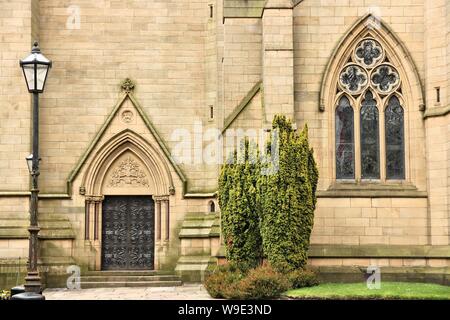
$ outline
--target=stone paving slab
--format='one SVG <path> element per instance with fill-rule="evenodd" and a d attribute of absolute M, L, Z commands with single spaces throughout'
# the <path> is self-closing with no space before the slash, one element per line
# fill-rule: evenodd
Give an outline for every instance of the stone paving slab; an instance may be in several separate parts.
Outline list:
<path fill-rule="evenodd" d="M 208 300 L 212 299 L 202 285 L 198 284 L 184 284 L 183 286 L 171 287 L 139 287 L 135 288 L 131 287 L 109 288 L 100 288 L 75 290 L 63 289 L 46 289 L 43 293 L 47 300 Z"/>

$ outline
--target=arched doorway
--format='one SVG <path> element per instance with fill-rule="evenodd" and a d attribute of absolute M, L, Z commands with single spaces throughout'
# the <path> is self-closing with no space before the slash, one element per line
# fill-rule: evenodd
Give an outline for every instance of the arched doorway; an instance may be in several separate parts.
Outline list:
<path fill-rule="evenodd" d="M 167 165 L 157 150 L 143 138 L 130 130 L 125 130 L 112 138 L 98 150 L 90 164 L 83 179 L 86 203 L 85 228 L 85 240 L 90 240 L 96 249 L 95 270 L 152 270 L 158 268 L 158 248 L 162 248 L 168 244 L 169 216 L 169 199 L 174 185 Z"/>

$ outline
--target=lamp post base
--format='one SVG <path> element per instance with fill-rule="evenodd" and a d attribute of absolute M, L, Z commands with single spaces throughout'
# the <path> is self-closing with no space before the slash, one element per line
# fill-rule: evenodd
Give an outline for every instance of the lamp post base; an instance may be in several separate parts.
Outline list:
<path fill-rule="evenodd" d="M 29 271 L 26 276 L 25 279 L 25 283 L 24 285 L 26 293 L 35 293 L 40 294 L 42 291 L 41 283 L 41 279 L 38 272 Z"/>
<path fill-rule="evenodd" d="M 12 300 L 45 300 L 45 296 L 42 295 L 38 293 L 32 292 L 26 292 L 18 294 L 12 296 L 11 299 Z"/>
<path fill-rule="evenodd" d="M 14 295 L 26 292 L 24 286 L 17 286 L 12 288 L 11 289 L 11 296 L 15 296 Z"/>

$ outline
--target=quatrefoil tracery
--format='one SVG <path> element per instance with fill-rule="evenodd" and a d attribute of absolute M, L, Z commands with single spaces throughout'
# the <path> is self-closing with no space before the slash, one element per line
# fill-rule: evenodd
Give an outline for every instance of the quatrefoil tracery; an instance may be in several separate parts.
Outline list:
<path fill-rule="evenodd" d="M 395 68 L 387 64 L 383 64 L 374 69 L 371 75 L 371 83 L 378 92 L 382 94 L 386 94 L 391 92 L 397 88 L 400 82 L 400 78 L 398 73 Z"/>
<path fill-rule="evenodd" d="M 343 67 L 340 73 L 338 82 L 342 90 L 353 96 L 359 95 L 366 90 L 368 86 L 372 87 L 378 94 L 385 95 L 389 94 L 398 89 L 400 85 L 400 76 L 396 68 L 387 62 L 385 51 L 379 42 L 371 38 L 363 38 L 356 46 L 352 53 L 352 57 L 355 62 L 350 62 Z"/>
<path fill-rule="evenodd" d="M 381 61 L 384 57 L 384 51 L 381 45 L 374 39 L 367 38 L 359 42 L 356 48 L 354 53 L 356 61 L 361 64 L 367 68 L 372 68 Z"/>
<path fill-rule="evenodd" d="M 348 92 L 352 94 L 358 94 L 362 92 L 367 86 L 368 82 L 368 77 L 367 73 L 364 69 L 359 66 L 355 64 L 350 64 L 343 69 L 339 78 L 340 84 L 343 89 Z"/>

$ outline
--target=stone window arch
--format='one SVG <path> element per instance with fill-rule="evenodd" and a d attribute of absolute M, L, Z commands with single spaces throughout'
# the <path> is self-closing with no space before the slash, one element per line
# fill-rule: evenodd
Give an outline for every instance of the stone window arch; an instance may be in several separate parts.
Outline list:
<path fill-rule="evenodd" d="M 335 133 L 336 135 L 335 139 L 336 143 L 335 147 L 336 161 L 336 175 L 343 179 L 355 179 L 355 157 L 354 134 L 354 110 L 347 95 L 343 95 L 338 99 L 338 103 L 335 111 L 336 127 Z"/>
<path fill-rule="evenodd" d="M 337 181 L 348 182 L 409 183 L 416 177 L 417 162 L 422 160 L 418 154 L 418 148 L 410 148 L 416 137 L 420 139 L 421 134 L 418 130 L 410 131 L 410 119 L 413 123 L 412 126 L 420 127 L 418 113 L 424 110 L 423 92 L 417 70 L 411 56 L 404 45 L 384 22 L 380 21 L 375 26 L 373 17 L 369 15 L 358 20 L 355 24 L 340 41 L 332 55 L 325 71 L 320 94 L 320 112 L 328 111 L 329 135 L 328 141 L 332 156 L 325 165 L 329 170 L 328 178 L 330 182 Z"/>
<path fill-rule="evenodd" d="M 400 73 L 395 66 L 390 63 L 388 54 L 379 41 L 370 36 L 365 36 L 357 42 L 349 52 L 346 61 L 339 71 L 336 94 L 338 101 L 335 113 L 335 138 L 336 180 L 401 180 L 405 178 L 404 112 L 398 96 L 402 99 L 402 84 Z M 380 119 L 380 114 L 384 114 L 384 119 Z M 352 110 L 354 114 L 350 116 Z"/>

